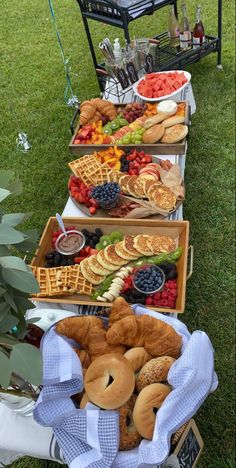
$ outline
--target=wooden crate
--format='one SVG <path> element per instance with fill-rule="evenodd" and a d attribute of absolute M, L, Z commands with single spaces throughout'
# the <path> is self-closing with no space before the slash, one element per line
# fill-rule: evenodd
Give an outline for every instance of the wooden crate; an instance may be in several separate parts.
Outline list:
<path fill-rule="evenodd" d="M 186 146 L 187 138 L 185 138 L 179 142 L 172 144 L 164 144 L 160 143 L 152 144 L 142 144 L 138 145 L 134 144 L 126 145 L 119 145 L 118 147 L 124 151 L 130 151 L 135 148 L 138 151 L 143 151 L 148 154 L 157 155 L 175 155 L 184 154 L 186 150 Z M 69 149 L 73 154 L 78 155 L 90 154 L 96 151 L 104 150 L 114 145 L 113 144 L 91 145 L 79 145 L 73 143 L 76 135 L 80 127 L 79 122 L 75 130 L 74 134 L 69 144 Z M 186 103 L 185 110 L 185 125 L 189 125 L 190 121 L 190 107 L 188 101 L 181 101 L 178 104 L 182 102 Z M 128 104 L 120 104 L 115 107 L 124 107 Z"/>
<path fill-rule="evenodd" d="M 186 285 L 187 275 L 188 250 L 189 236 L 189 221 L 175 221 L 153 220 L 148 219 L 142 220 L 133 219 L 101 218 L 92 219 L 71 217 L 64 217 L 63 220 L 66 226 L 75 226 L 78 230 L 85 229 L 93 231 L 98 227 L 101 228 L 104 234 L 108 234 L 114 230 L 120 230 L 125 234 L 151 234 L 168 235 L 174 239 L 178 239 L 178 246 L 184 247 L 183 253 L 177 264 L 178 278 L 178 295 L 175 309 L 156 307 L 150 307 L 151 309 L 159 312 L 172 313 L 183 313 L 185 308 Z M 58 229 L 58 224 L 55 217 L 51 217 L 48 221 L 41 238 L 39 246 L 31 263 L 32 266 L 39 266 L 43 267 L 45 263 L 45 254 L 49 252 L 52 248 L 51 244 L 53 232 Z M 111 307 L 112 303 L 108 302 L 91 301 L 88 296 L 76 295 L 61 297 L 46 297 L 34 298 L 34 300 L 43 302 L 76 304 L 93 305 L 105 307 Z"/>

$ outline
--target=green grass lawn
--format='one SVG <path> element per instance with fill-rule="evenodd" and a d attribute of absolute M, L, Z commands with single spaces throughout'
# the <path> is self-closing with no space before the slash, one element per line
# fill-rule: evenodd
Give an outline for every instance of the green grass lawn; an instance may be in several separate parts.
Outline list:
<path fill-rule="evenodd" d="M 214 345 L 216 368 L 219 378 L 219 389 L 208 398 L 196 416 L 196 420 L 205 443 L 204 452 L 199 462 L 198 467 L 234 467 L 234 333 L 234 243 L 234 41 L 234 1 L 225 0 L 223 12 L 223 72 L 216 71 L 216 55 L 211 55 L 190 68 L 194 92 L 197 104 L 197 112 L 193 117 L 187 158 L 186 177 L 186 200 L 184 206 L 184 217 L 191 222 L 191 242 L 195 247 L 194 264 L 194 273 L 187 287 L 186 313 L 180 318 L 193 330 L 200 329 L 208 333 Z M 23 182 L 24 190 L 22 195 L 10 201 L 10 211 L 32 211 L 32 216 L 26 227 L 37 227 L 41 233 L 49 216 L 61 211 L 67 199 L 67 183 L 69 172 L 67 165 L 71 158 L 68 148 L 70 137 L 69 123 L 73 113 L 63 102 L 65 79 L 63 67 L 51 20 L 47 2 L 36 2 L 32 0 L 1 0 L 0 32 L 1 53 L 0 68 L 0 168 L 13 168 Z M 71 61 L 74 92 L 82 100 L 97 95 L 99 91 L 92 64 L 80 15 L 75 0 L 66 0 L 59 2 L 55 0 L 54 5 L 64 47 Z M 164 10 L 153 16 L 141 19 L 131 25 L 131 31 L 136 37 L 155 34 L 164 30 L 167 16 Z M 217 0 L 205 0 L 203 18 L 208 34 L 215 34 L 217 22 L 216 14 Z M 114 40 L 121 32 L 99 23 L 93 23 L 92 28 L 95 44 L 107 36 Z M 20 131 L 26 132 L 32 147 L 28 153 L 16 151 L 16 137 Z M 44 468 L 47 462 L 25 458 L 12 465 L 18 468 Z M 190 13 L 193 19 L 195 2 L 188 2 Z M 50 463 L 50 468 L 56 468 L 58 464 Z"/>

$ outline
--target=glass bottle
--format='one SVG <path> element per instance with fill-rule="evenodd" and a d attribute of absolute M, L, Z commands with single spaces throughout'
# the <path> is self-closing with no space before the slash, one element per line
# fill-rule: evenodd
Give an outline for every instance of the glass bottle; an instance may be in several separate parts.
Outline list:
<path fill-rule="evenodd" d="M 187 11 L 186 3 L 184 1 L 181 6 L 182 11 L 182 15 L 179 28 L 180 34 L 180 47 L 182 50 L 186 50 L 191 48 L 191 33 L 190 26 L 188 18 Z"/>
<path fill-rule="evenodd" d="M 169 16 L 168 29 L 169 30 L 170 44 L 173 47 L 178 47 L 179 45 L 179 28 L 178 21 L 176 17 L 174 9 L 174 5 L 172 5 L 171 8 Z"/>
<path fill-rule="evenodd" d="M 200 46 L 204 44 L 205 40 L 205 34 L 204 27 L 202 21 L 202 14 L 201 7 L 199 4 L 196 9 L 196 23 L 193 32 L 193 48 L 195 49 Z"/>

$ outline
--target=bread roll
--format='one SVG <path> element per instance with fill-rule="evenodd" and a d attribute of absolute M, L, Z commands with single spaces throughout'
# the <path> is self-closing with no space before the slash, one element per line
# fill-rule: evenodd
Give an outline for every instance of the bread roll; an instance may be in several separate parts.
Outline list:
<path fill-rule="evenodd" d="M 161 112 L 160 112 L 154 116 L 150 117 L 146 119 L 143 125 L 144 128 L 147 129 L 161 122 L 165 119 L 167 119 L 170 115 L 169 113 Z"/>
<path fill-rule="evenodd" d="M 129 450 L 138 446 L 141 440 L 141 436 L 138 433 L 135 427 L 133 419 L 133 410 L 137 396 L 132 395 L 129 401 L 119 409 L 119 421 L 120 435 L 119 450 Z"/>
<path fill-rule="evenodd" d="M 173 144 L 185 138 L 188 133 L 188 127 L 185 125 L 182 124 L 179 124 L 166 128 L 163 136 L 161 140 L 161 143 Z"/>
<path fill-rule="evenodd" d="M 94 360 L 88 369 L 85 376 L 85 390 L 91 402 L 92 402 L 101 408 L 110 410 L 119 408 L 127 402 L 133 393 L 135 382 L 134 373 L 131 365 L 127 359 L 123 357 L 123 355 L 109 353 L 101 356 Z"/>
<path fill-rule="evenodd" d="M 184 123 L 185 121 L 185 116 L 177 115 L 176 117 L 175 115 L 173 116 L 168 118 L 162 122 L 162 125 L 166 128 L 171 127 L 175 125 Z"/>
<path fill-rule="evenodd" d="M 157 410 L 161 407 L 162 403 L 171 391 L 170 387 L 166 385 L 159 383 L 154 383 L 144 388 L 139 394 L 136 401 L 134 408 L 133 415 L 134 423 L 139 434 L 146 439 L 152 440 L 155 423 Z"/>
<path fill-rule="evenodd" d="M 151 355 L 146 351 L 144 347 L 135 347 L 137 348 L 132 348 L 127 351 L 124 355 L 125 358 L 128 359 L 132 367 L 134 372 L 138 371 L 143 367 L 145 363 L 151 359 Z"/>
<path fill-rule="evenodd" d="M 143 135 L 143 143 L 148 144 L 152 144 L 156 142 L 162 138 L 164 134 L 165 130 L 165 127 L 161 124 L 157 124 L 159 125 L 155 125 L 148 129 Z"/>
<path fill-rule="evenodd" d="M 169 356 L 164 356 L 156 358 L 150 360 L 144 365 L 140 371 L 136 381 L 136 387 L 139 392 L 148 385 L 154 383 L 158 383 L 166 381 L 169 370 L 175 361 L 175 359 Z"/>

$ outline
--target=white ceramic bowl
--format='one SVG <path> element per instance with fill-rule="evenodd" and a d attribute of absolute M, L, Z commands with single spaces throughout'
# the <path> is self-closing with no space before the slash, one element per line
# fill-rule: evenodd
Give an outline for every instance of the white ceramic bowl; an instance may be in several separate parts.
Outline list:
<path fill-rule="evenodd" d="M 187 86 L 191 79 L 191 75 L 189 72 L 182 70 L 170 70 L 168 71 L 154 73 L 157 75 L 161 73 L 161 74 L 174 73 L 178 72 L 179 73 L 184 73 L 185 76 L 187 80 L 187 82 L 182 86 L 172 93 L 158 98 L 148 98 L 139 94 L 138 90 L 138 86 L 140 82 L 145 78 L 143 77 L 136 82 L 133 86 L 133 90 L 136 95 L 143 100 L 147 102 L 156 102 L 172 98 L 173 97 L 179 93 Z"/>

